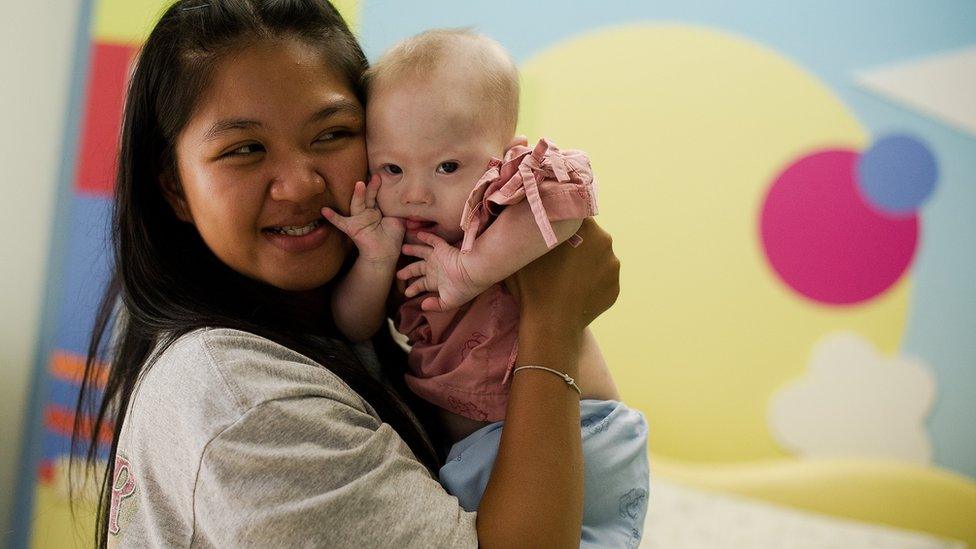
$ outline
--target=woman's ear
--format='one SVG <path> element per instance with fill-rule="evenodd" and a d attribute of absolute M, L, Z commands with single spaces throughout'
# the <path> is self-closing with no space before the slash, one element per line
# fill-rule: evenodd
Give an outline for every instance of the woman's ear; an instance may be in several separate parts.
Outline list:
<path fill-rule="evenodd" d="M 188 223 L 193 224 L 193 220 L 181 186 L 177 178 L 168 170 L 160 175 L 159 180 L 164 197 L 171 207 L 179 220 Z"/>

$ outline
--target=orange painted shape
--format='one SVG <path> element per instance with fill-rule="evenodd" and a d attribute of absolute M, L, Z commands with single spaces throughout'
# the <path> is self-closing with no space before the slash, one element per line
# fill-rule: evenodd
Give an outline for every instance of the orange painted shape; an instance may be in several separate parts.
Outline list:
<path fill-rule="evenodd" d="M 44 411 L 44 424 L 47 429 L 52 432 L 63 436 L 70 437 L 74 428 L 74 424 L 75 416 L 74 411 L 60 406 L 52 405 L 48 405 Z M 81 421 L 79 437 L 83 440 L 90 437 L 93 429 L 94 422 L 93 418 L 86 416 Z M 113 426 L 110 424 L 103 424 L 100 430 L 98 439 L 100 444 L 111 444 L 113 431 Z"/>
<path fill-rule="evenodd" d="M 59 380 L 71 383 L 80 384 L 84 373 L 86 358 L 75 354 L 62 351 L 56 351 L 52 353 L 49 368 L 51 376 Z M 97 388 L 103 389 L 107 381 L 109 370 L 108 365 L 104 363 L 96 363 L 94 366 L 94 383 Z"/>

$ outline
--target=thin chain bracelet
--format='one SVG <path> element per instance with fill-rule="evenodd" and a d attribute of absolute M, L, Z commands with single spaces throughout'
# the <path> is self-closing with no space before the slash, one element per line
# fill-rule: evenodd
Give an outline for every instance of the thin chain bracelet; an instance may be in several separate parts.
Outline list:
<path fill-rule="evenodd" d="M 567 374 L 553 369 L 542 366 L 530 365 L 517 367 L 513 371 L 513 375 L 524 369 L 534 369 L 543 370 L 555 374 L 563 379 L 566 383 L 577 391 L 581 396 L 582 391 L 573 378 Z"/>

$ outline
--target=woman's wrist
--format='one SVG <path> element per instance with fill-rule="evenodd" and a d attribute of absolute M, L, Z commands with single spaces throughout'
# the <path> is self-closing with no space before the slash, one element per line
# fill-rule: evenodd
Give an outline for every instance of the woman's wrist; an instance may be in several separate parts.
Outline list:
<path fill-rule="evenodd" d="M 570 327 L 550 317 L 529 316 L 520 318 L 519 331 L 519 347 L 516 365 L 537 365 L 549 367 L 575 377 L 578 373 L 578 367 L 583 331 Z"/>
<path fill-rule="evenodd" d="M 520 323 L 519 328 L 519 334 L 537 333 L 541 337 L 549 336 L 557 338 L 569 338 L 581 341 L 586 326 L 578 325 L 575 316 L 564 311 L 554 310 L 546 310 L 542 308 L 530 306 L 521 306 L 519 314 Z"/>

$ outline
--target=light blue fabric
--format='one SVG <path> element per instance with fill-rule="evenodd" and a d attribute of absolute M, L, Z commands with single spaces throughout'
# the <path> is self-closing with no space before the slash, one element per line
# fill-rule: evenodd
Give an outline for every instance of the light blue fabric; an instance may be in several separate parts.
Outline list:
<path fill-rule="evenodd" d="M 642 414 L 617 401 L 581 400 L 582 443 L 584 458 L 584 509 L 581 543 L 582 548 L 637 547 L 641 539 L 649 488 L 649 468 L 647 456 L 647 426 Z M 467 511 L 476 510 L 484 493 L 499 446 L 503 422 L 496 422 L 482 428 L 454 445 L 440 471 L 440 481 L 447 491 L 456 496 Z"/>

